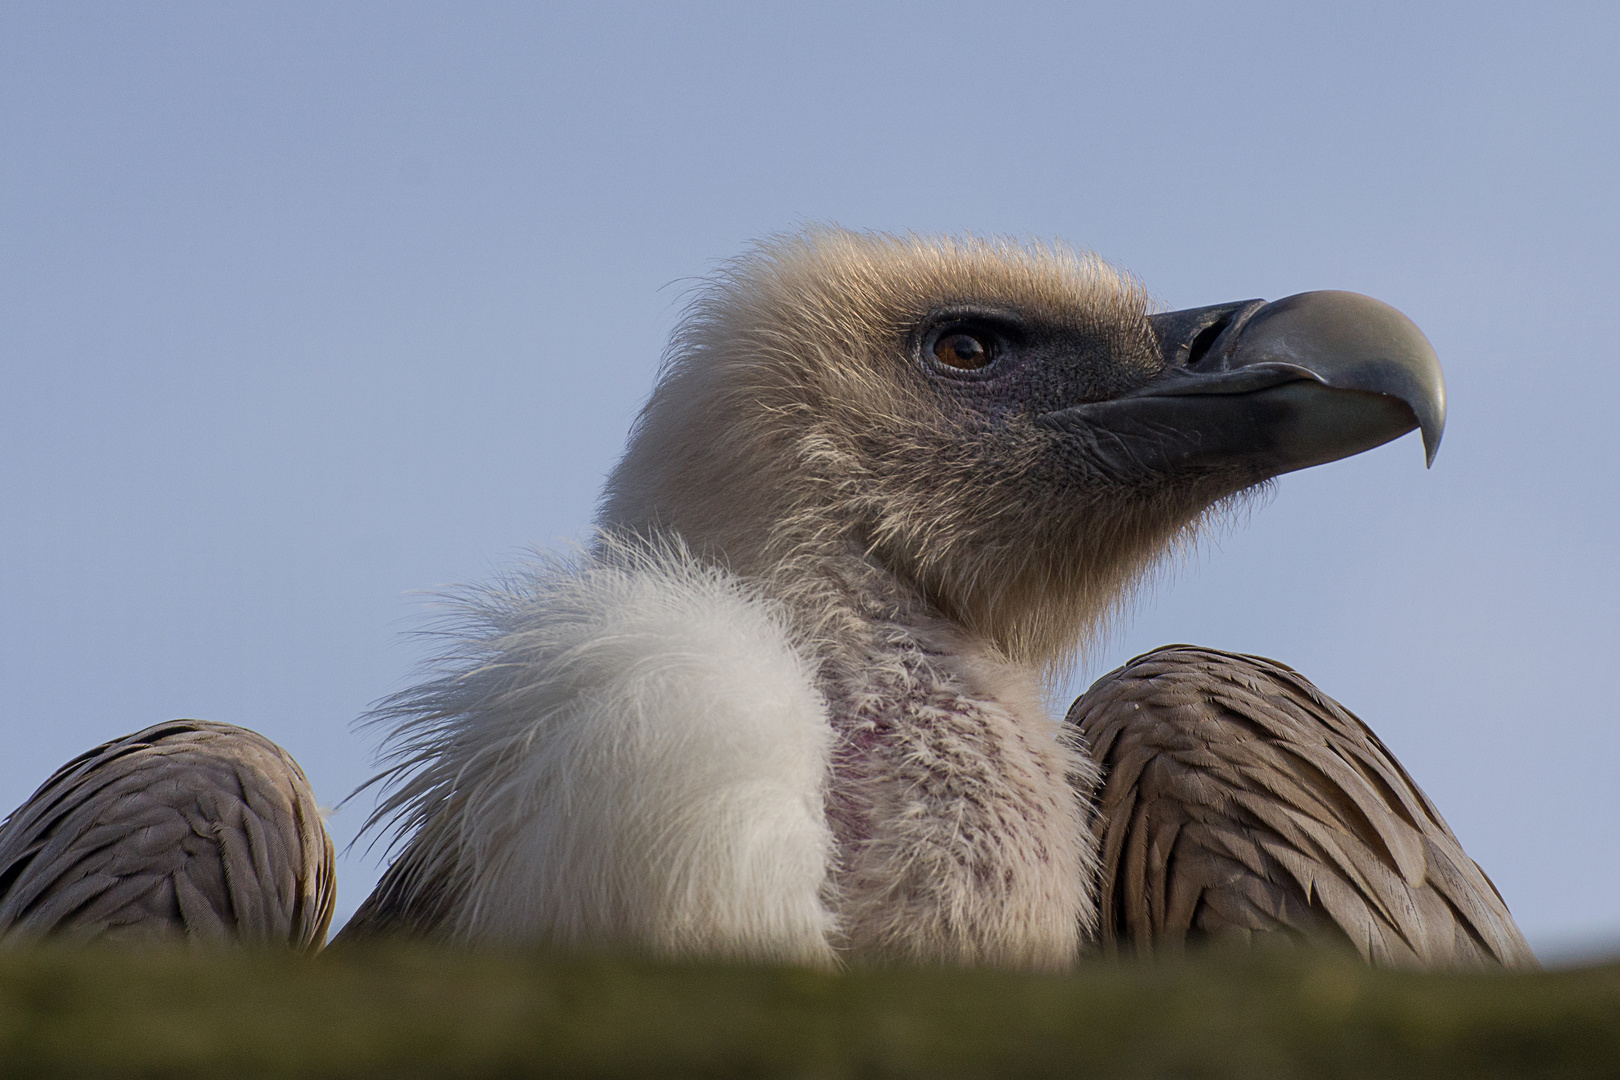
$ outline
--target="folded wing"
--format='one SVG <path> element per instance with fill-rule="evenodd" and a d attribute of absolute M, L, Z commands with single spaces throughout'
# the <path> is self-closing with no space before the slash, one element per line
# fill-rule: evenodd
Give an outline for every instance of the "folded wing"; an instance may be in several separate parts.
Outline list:
<path fill-rule="evenodd" d="M 0 826 L 0 941 L 58 936 L 80 941 L 176 939 L 318 949 L 324 941 L 335 903 L 334 852 L 304 772 L 284 750 L 256 733 L 230 725 L 177 719 L 104 744 L 64 765 Z"/>
<path fill-rule="evenodd" d="M 1189 939 L 1346 940 L 1370 963 L 1388 966 L 1535 966 L 1534 957 L 1493 884 L 1465 852 L 1434 806 L 1367 726 L 1293 670 L 1271 660 L 1186 646 L 1167 646 L 1136 659 L 1099 680 L 1068 712 L 1106 773 L 1095 821 L 1103 859 L 1100 887 L 1103 950 L 1143 955 L 1180 950 Z"/>

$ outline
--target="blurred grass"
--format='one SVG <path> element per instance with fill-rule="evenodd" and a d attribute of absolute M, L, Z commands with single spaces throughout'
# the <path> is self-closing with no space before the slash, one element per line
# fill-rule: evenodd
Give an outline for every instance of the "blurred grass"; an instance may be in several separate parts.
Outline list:
<path fill-rule="evenodd" d="M 0 1077 L 263 1077 L 461 1077 L 484 1076 L 653 1077 L 1620 1077 L 1620 965 L 1533 974 L 1421 975 L 1373 971 L 1339 954 L 1215 954 L 1159 965 L 1093 963 L 1068 976 L 1027 976 L 981 971 L 906 969 L 827 975 L 792 969 L 664 965 L 629 959 L 399 948 L 335 950 L 313 959 L 267 954 L 39 949 L 0 952 Z"/>

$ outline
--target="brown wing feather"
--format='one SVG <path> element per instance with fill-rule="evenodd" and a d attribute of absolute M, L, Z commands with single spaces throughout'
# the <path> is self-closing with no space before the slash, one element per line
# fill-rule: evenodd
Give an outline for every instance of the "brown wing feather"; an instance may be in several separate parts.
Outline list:
<path fill-rule="evenodd" d="M 277 745 L 248 729 L 201 721 L 177 719 L 104 744 L 64 765 L 0 826 L 0 940 L 62 935 L 76 940 L 130 940 L 173 937 L 317 949 L 323 944 L 335 902 L 334 852 L 307 780 L 296 762 Z"/>
<path fill-rule="evenodd" d="M 1533 955 L 1492 883 L 1465 853 L 1438 811 L 1365 724 L 1288 667 L 1266 659 L 1186 646 L 1167 646 L 1134 660 L 1099 681 L 1069 709 L 1068 721 L 1080 728 L 1105 774 L 1095 823 L 1104 863 L 1100 882 L 1103 948 L 1108 952 L 1179 950 L 1190 937 L 1286 940 L 1345 938 L 1371 963 L 1399 966 L 1536 965 Z"/>

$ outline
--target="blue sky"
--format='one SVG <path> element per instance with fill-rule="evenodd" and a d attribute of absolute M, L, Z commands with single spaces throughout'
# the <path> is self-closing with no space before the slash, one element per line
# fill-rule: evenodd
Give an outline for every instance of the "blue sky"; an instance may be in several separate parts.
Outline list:
<path fill-rule="evenodd" d="M 1620 948 L 1620 755 L 1614 675 L 1620 653 L 1615 332 L 1620 303 L 1620 10 L 1611 5 L 1229 4 L 395 4 L 6 4 L 0 12 L 0 674 L 0 804 L 15 805 L 58 764 L 98 741 L 181 714 L 246 724 L 288 746 L 332 805 L 370 774 L 371 739 L 350 724 L 424 657 L 425 589 L 486 578 L 525 550 L 580 537 L 691 282 L 755 237 L 815 220 L 873 229 L 999 233 L 1073 240 L 1137 274 L 1166 308 L 1341 287 L 1399 306 L 1426 331 L 1446 366 L 1451 417 L 1435 468 L 1425 472 L 1416 438 L 1282 480 L 1271 500 L 1150 591 L 1074 684 L 1167 640 L 1259 652 L 1296 666 L 1369 722 L 1424 786 L 1545 954 Z M 357 849 L 340 866 L 340 917 L 369 892 L 379 861 Z M 365 796 L 330 820 L 340 844 L 356 833 Z"/>

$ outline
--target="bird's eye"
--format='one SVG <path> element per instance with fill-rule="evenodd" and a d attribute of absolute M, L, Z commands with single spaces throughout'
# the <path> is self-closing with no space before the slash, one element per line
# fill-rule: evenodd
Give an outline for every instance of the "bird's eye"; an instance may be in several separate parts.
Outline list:
<path fill-rule="evenodd" d="M 978 370 L 988 365 L 992 358 L 991 348 L 986 340 L 974 334 L 960 331 L 953 331 L 940 335 L 933 347 L 934 356 L 939 362 L 949 367 L 961 370 Z"/>

